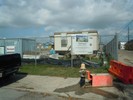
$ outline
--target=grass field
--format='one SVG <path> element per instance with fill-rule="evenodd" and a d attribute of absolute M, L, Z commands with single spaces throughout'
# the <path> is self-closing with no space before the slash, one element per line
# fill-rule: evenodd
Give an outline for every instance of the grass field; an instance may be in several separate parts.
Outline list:
<path fill-rule="evenodd" d="M 79 69 L 78 67 L 66 67 L 54 65 L 35 65 L 37 66 L 33 65 L 24 65 L 20 68 L 20 72 L 29 73 L 27 74 L 34 75 L 42 75 L 51 76 L 66 77 L 78 77 L 80 76 Z M 88 70 L 92 73 L 104 73 L 108 72 L 107 69 L 109 68 L 105 67 L 101 67 L 97 68 L 90 67 L 86 69 Z"/>

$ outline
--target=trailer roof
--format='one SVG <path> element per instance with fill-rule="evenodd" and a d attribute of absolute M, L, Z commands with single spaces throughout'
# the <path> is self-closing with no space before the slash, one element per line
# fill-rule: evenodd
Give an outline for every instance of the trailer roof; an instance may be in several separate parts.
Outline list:
<path fill-rule="evenodd" d="M 88 31 L 78 31 L 66 32 L 55 32 L 54 35 L 60 35 L 62 33 L 73 34 L 77 34 L 83 32 L 93 33 L 97 33 L 98 35 L 98 31 L 94 30 L 90 30 Z"/>

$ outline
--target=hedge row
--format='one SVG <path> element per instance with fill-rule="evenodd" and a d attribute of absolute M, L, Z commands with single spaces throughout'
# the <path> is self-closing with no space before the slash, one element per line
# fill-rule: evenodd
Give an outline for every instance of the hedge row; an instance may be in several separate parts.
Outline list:
<path fill-rule="evenodd" d="M 132 52 L 133 48 L 133 40 L 130 41 L 125 44 L 125 49 L 127 50 L 131 50 Z"/>

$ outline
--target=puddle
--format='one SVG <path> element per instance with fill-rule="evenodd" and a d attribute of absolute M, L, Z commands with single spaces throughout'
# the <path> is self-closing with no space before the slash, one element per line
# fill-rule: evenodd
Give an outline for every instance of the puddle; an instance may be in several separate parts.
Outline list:
<path fill-rule="evenodd" d="M 62 88 L 57 88 L 59 89 L 54 90 L 54 92 L 62 93 L 75 91 L 75 94 L 78 95 L 82 95 L 86 93 L 92 93 L 103 96 L 107 98 L 114 99 L 118 98 L 119 96 L 113 93 L 109 92 L 96 88 L 92 87 L 94 88 L 90 87 L 84 88 L 80 88 L 79 84 L 76 84 L 74 85 Z"/>

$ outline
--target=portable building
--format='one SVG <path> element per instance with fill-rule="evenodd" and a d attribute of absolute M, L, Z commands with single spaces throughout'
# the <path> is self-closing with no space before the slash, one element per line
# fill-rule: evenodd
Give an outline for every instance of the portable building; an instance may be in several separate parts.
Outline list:
<path fill-rule="evenodd" d="M 76 37 L 76 39 L 79 39 L 79 37 L 83 36 L 81 35 L 85 35 L 91 38 L 89 39 L 92 39 L 90 45 L 92 46 L 90 47 L 87 46 L 86 48 L 91 49 L 93 50 L 93 54 L 94 53 L 99 50 L 99 39 L 98 32 L 94 30 L 92 31 L 81 31 L 67 32 L 55 32 L 54 35 L 54 48 L 56 52 L 64 52 L 69 51 L 71 50 L 72 42 L 73 37 Z M 80 42 L 81 41 L 83 41 L 81 40 L 86 38 L 84 38 L 80 38 Z M 77 42 L 79 41 L 77 40 L 76 40 Z"/>
<path fill-rule="evenodd" d="M 20 53 L 22 58 L 23 54 L 30 52 L 32 52 L 36 50 L 36 41 L 34 39 L 22 38 L 6 38 L 4 39 L 0 39 L 0 54 L 5 54 Z"/>

